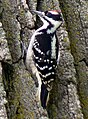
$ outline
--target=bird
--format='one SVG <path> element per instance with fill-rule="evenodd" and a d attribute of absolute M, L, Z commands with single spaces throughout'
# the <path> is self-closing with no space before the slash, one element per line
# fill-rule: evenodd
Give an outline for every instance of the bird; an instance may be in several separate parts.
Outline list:
<path fill-rule="evenodd" d="M 60 10 L 56 10 L 44 11 L 38 11 L 34 10 L 33 12 L 37 15 L 38 15 L 43 24 L 43 25 L 36 30 L 35 31 L 31 38 L 27 51 L 26 58 L 26 65 L 29 70 L 31 69 L 32 74 L 35 76 L 38 81 L 38 97 L 42 107 L 44 108 L 42 109 L 46 109 L 49 98 L 49 95 L 52 88 L 51 84 L 55 79 L 57 63 L 60 57 L 59 53 L 60 54 L 58 38 L 57 39 L 56 31 L 63 23 L 63 18 L 62 14 Z"/>

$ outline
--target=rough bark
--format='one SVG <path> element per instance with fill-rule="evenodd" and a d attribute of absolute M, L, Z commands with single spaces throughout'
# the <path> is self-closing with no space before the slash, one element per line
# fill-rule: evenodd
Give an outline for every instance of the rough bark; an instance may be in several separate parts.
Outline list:
<path fill-rule="evenodd" d="M 0 33 L 1 31 L 0 40 L 0 63 L 1 61 L 0 70 L 0 86 L 1 84 L 0 91 L 0 116 L 4 119 L 18 119 L 49 119 L 47 118 L 54 119 L 87 119 L 88 117 L 88 80 L 88 37 L 87 33 L 88 27 L 88 3 L 86 0 L 80 1 L 82 0 L 63 0 L 65 1 L 59 0 L 5 0 L 1 0 L 0 3 L 1 8 L 0 9 L 0 21 L 3 23 L 0 23 Z M 63 26 L 58 30 L 57 34 L 60 44 L 60 48 L 61 54 L 60 63 L 58 64 L 57 75 L 55 82 L 53 84 L 53 90 L 51 91 L 50 98 L 47 109 L 47 111 L 42 109 L 36 98 L 36 91 L 37 89 L 33 80 L 30 73 L 26 69 L 23 59 L 20 58 L 22 53 L 21 42 L 23 42 L 27 48 L 31 37 L 36 28 L 38 28 L 41 24 L 39 19 L 34 15 L 32 15 L 30 11 L 37 9 L 42 11 L 54 9 L 59 9 L 61 8 L 65 22 Z M 7 96 L 4 100 L 3 96 Z M 6 108 L 4 107 L 6 103 Z M 60 6 L 59 4 L 60 1 Z M 6 90 L 6 95 L 5 93 Z"/>
<path fill-rule="evenodd" d="M 66 23 L 67 26 L 67 30 L 69 34 L 70 43 L 71 47 L 71 52 L 74 58 L 74 63 L 76 71 L 77 85 L 78 92 L 81 103 L 82 109 L 83 115 L 84 113 L 84 118 L 87 119 L 88 117 L 88 90 L 87 92 L 88 88 L 88 57 L 87 59 L 88 55 L 88 42 L 87 44 L 88 40 L 88 32 L 87 34 L 88 26 L 88 2 L 85 0 L 81 1 L 81 0 L 76 1 L 76 0 L 69 1 L 71 0 L 65 0 L 64 2 L 60 0 L 60 2 L 63 13 Z"/>
<path fill-rule="evenodd" d="M 33 29 L 34 25 L 34 21 L 33 21 L 31 13 L 29 11 L 27 6 L 25 2 L 18 4 L 18 7 L 15 0 L 13 1 L 5 0 L 3 1 L 2 2 L 3 9 L 2 18 L 2 22 L 5 33 L 6 33 L 6 37 L 11 57 L 10 61 L 1 59 L 2 64 L 3 72 L 2 72 L 4 84 L 6 92 L 6 97 L 8 101 L 6 107 L 8 118 L 9 119 L 27 119 L 43 118 L 47 117 L 47 113 L 41 108 L 36 99 L 36 92 L 37 90 L 35 86 L 34 82 L 31 77 L 29 72 L 27 71 L 25 65 L 24 67 L 23 59 L 20 59 L 21 55 L 21 44 L 20 46 L 21 40 L 26 44 L 24 45 L 28 46 L 28 44 L 27 44 L 30 37 L 31 32 L 32 33 L 31 29 Z"/>
<path fill-rule="evenodd" d="M 6 98 L 6 94 L 5 89 L 3 83 L 2 71 L 2 67 L 1 62 L 0 63 L 0 118 L 3 119 L 7 119 L 7 115 L 5 105 L 7 102 Z M 5 38 L 5 33 L 2 27 L 2 23 L 0 21 L 0 60 L 1 61 L 5 59 L 9 59 L 8 60 L 10 59 L 9 50 L 7 46 L 7 42 Z"/>

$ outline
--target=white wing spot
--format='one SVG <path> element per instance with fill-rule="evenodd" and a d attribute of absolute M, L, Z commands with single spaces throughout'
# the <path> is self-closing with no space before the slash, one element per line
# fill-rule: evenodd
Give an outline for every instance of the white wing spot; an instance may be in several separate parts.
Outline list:
<path fill-rule="evenodd" d="M 51 68 L 53 67 L 49 67 L 49 70 L 53 69 Z"/>
<path fill-rule="evenodd" d="M 40 67 L 36 62 L 36 66 L 41 70 L 47 69 L 48 67 L 49 66 Z M 42 75 L 42 74 L 41 73 L 41 75 Z"/>

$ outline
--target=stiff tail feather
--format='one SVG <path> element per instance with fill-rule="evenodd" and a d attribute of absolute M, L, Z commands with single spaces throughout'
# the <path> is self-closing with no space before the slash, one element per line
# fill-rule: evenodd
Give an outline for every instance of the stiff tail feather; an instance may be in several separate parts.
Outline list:
<path fill-rule="evenodd" d="M 41 95 L 40 93 L 41 98 L 40 96 L 41 101 L 41 105 L 45 110 L 46 108 L 49 96 L 49 91 L 48 91 L 46 86 L 42 81 L 41 90 Z"/>

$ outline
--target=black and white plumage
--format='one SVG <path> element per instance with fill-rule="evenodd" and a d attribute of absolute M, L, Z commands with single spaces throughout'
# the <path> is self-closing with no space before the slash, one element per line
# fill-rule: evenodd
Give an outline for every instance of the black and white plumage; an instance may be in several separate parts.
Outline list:
<path fill-rule="evenodd" d="M 44 11 L 46 12 L 34 11 L 34 13 L 35 13 L 39 16 L 43 23 L 43 26 L 36 30 L 31 39 L 27 52 L 26 60 L 26 64 L 28 69 L 31 68 L 33 75 L 35 75 L 38 80 L 39 87 L 38 88 L 38 93 L 39 99 L 43 108 L 46 108 L 46 105 L 49 94 L 49 92 L 51 89 L 50 83 L 55 80 L 55 72 L 57 64 L 59 48 L 59 45 L 58 40 L 56 36 L 56 31 L 58 27 L 60 27 L 63 21 L 62 17 L 61 12 L 56 10 L 51 10 L 53 11 Z"/>

